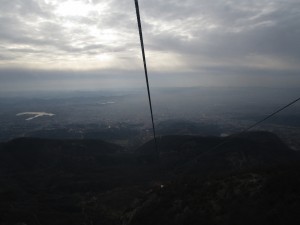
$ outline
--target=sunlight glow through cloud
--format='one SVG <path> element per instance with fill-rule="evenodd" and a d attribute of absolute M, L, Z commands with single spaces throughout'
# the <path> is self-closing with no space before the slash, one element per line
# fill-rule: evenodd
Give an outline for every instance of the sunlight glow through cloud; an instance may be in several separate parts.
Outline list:
<path fill-rule="evenodd" d="M 77 1 L 71 0 L 67 0 L 69 1 L 63 2 L 57 6 L 57 10 L 54 12 L 58 15 L 65 16 L 87 16 L 93 9 L 92 5 Z"/>
<path fill-rule="evenodd" d="M 151 72 L 172 73 L 176 72 L 185 73 L 193 72 L 200 77 L 218 74 L 222 72 L 224 76 L 253 73 L 262 75 L 277 72 L 283 77 L 287 74 L 299 74 L 300 68 L 300 48 L 299 41 L 300 1 L 288 0 L 284 2 L 272 0 L 241 1 L 237 0 L 225 1 L 188 0 L 183 2 L 178 0 L 140 0 L 141 14 L 148 65 Z M 71 70 L 85 71 L 94 70 L 105 71 L 130 71 L 134 72 L 142 70 L 139 38 L 133 1 L 103 0 L 9 0 L 0 9 L 0 69 L 14 69 Z M 294 83 L 300 83 L 298 77 Z"/>

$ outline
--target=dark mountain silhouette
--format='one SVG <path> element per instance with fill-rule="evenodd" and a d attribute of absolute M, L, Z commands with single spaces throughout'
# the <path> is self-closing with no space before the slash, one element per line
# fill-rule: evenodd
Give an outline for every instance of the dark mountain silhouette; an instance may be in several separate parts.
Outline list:
<path fill-rule="evenodd" d="M 159 175 L 156 165 L 146 165 L 138 164 L 135 155 L 125 151 L 122 147 L 98 140 L 53 140 L 30 138 L 21 138 L 0 144 L 0 224 L 66 224 L 117 224 L 122 213 L 134 199 L 151 186 L 151 182 Z"/>
<path fill-rule="evenodd" d="M 119 146 L 99 140 L 49 140 L 34 138 L 19 138 L 21 139 L 16 139 L 1 145 L 1 152 L 0 167 L 3 169 L 8 169 L 22 171 L 41 169 L 47 169 L 51 168 L 55 170 L 65 169 L 69 166 L 74 167 L 74 166 L 81 167 L 92 167 L 107 163 L 111 163 L 109 160 L 109 155 L 120 153 L 124 150 Z"/>
<path fill-rule="evenodd" d="M 254 168 L 261 168 L 291 162 L 298 158 L 298 154 L 294 151 L 290 149 L 274 134 L 267 132 L 249 132 L 232 138 L 228 138 L 228 141 L 222 142 L 220 146 L 216 148 L 210 149 L 206 152 L 196 157 L 196 159 L 186 164 L 182 169 L 184 169 L 186 174 L 197 173 L 203 171 L 207 174 L 223 171 L 233 171 L 244 170 Z"/>
<path fill-rule="evenodd" d="M 178 173 L 183 173 L 187 174 L 196 173 L 201 173 L 209 174 L 214 172 L 229 171 L 234 171 L 256 167 L 270 166 L 288 162 L 297 159 L 298 155 L 296 152 L 290 149 L 274 134 L 267 132 L 250 132 L 240 135 L 226 138 L 212 137 L 186 136 L 166 136 L 158 139 L 158 143 L 160 152 L 160 159 L 161 163 L 164 168 L 170 168 Z M 154 145 L 153 141 L 147 143 L 138 149 L 137 153 L 142 161 L 146 162 L 151 162 L 151 160 L 155 159 Z"/>
<path fill-rule="evenodd" d="M 195 224 L 287 224 L 299 224 L 300 220 L 300 175 L 299 154 L 290 149 L 274 134 L 267 132 L 249 132 L 238 136 L 223 139 L 219 138 L 185 137 L 170 136 L 160 139 L 159 145 L 162 152 L 161 161 L 167 161 L 169 166 L 173 168 L 177 176 L 172 181 L 164 183 L 161 187 L 154 189 L 146 195 L 130 209 L 126 213 L 123 220 L 126 225 L 170 224 L 174 225 Z M 143 157 L 149 156 L 151 143 L 148 143 L 141 148 L 141 153 Z M 173 145 L 168 142 L 177 143 Z M 220 144 L 218 148 L 213 147 Z"/>
<path fill-rule="evenodd" d="M 129 225 L 148 225 L 153 224 L 162 225 L 183 225 L 204 224 L 208 225 L 219 224 L 243 224 L 247 225 L 253 224 L 270 225 L 277 224 L 279 225 L 290 224 L 294 225 L 299 224 L 300 220 L 299 209 L 300 211 L 300 168 L 299 164 L 288 165 L 275 167 L 267 169 L 253 170 L 246 172 L 234 173 L 217 177 L 207 177 L 204 179 L 196 176 L 181 178 L 165 184 L 160 188 L 154 189 L 142 198 L 130 209 L 125 214 L 123 218 L 124 224 Z"/>
<path fill-rule="evenodd" d="M 160 152 L 160 162 L 156 161 L 155 151 L 152 140 L 132 152 L 117 145 L 98 140 L 52 140 L 32 138 L 21 138 L 0 144 L 0 224 L 123 224 L 229 224 L 231 220 L 238 224 L 251 222 L 270 222 L 263 216 L 268 215 L 280 216 L 285 204 L 291 203 L 297 209 L 299 203 L 298 178 L 299 167 L 295 165 L 298 159 L 298 153 L 289 149 L 276 135 L 266 132 L 250 132 L 230 139 L 215 137 L 183 136 L 162 136 L 158 141 Z M 297 219 L 293 211 L 284 210 L 283 216 Z M 218 148 L 212 148 L 226 140 L 229 141 Z M 270 205 L 274 196 L 275 208 Z M 252 218 L 243 222 L 243 218 Z"/>

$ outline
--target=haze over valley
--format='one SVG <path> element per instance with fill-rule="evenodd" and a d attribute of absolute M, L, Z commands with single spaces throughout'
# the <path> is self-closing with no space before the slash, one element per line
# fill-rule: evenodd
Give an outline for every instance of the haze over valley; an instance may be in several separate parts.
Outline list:
<path fill-rule="evenodd" d="M 57 139 L 71 138 L 90 139 L 100 139 L 120 144 L 127 147 L 138 147 L 152 138 L 150 114 L 145 90 L 138 89 L 134 90 L 107 91 L 50 92 L 26 93 L 21 97 L 13 96 L 1 98 L 0 136 L 1 140 L 5 141 L 20 137 L 39 137 Z M 298 89 L 262 88 L 214 88 L 200 87 L 198 88 L 159 88 L 153 89 L 153 104 L 155 121 L 158 136 L 171 134 L 213 136 L 226 136 L 241 131 L 287 103 L 298 93 Z M 276 133 L 288 143 L 292 148 L 299 149 L 299 143 L 300 109 L 299 105 L 295 105 L 281 114 L 259 126 L 254 130 L 267 130 Z"/>

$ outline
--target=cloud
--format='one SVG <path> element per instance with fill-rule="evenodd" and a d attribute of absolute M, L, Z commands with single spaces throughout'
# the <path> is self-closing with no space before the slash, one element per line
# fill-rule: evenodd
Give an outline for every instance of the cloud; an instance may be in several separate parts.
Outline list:
<path fill-rule="evenodd" d="M 150 73 L 156 74 L 163 73 L 167 74 L 178 73 L 184 74 L 191 73 L 200 76 L 218 74 L 246 77 L 253 76 L 258 77 L 270 74 L 293 74 L 296 84 L 300 78 L 296 74 L 300 72 L 300 48 L 299 41 L 300 2 L 296 0 L 277 1 L 273 0 L 251 0 L 247 1 L 231 0 L 188 0 L 184 1 L 174 0 L 140 0 L 140 5 L 147 59 Z M 54 71 L 60 70 L 67 71 L 87 71 L 96 70 L 105 75 L 108 70 L 126 74 L 142 71 L 140 47 L 133 1 L 105 0 L 26 0 L 4 0 L 0 12 L 0 68 L 23 69 Z M 178 75 L 175 76 L 178 84 L 185 78 Z"/>
<path fill-rule="evenodd" d="M 300 6 L 290 3 L 285 3 L 267 2 L 247 1 L 247 4 L 240 3 L 226 0 L 223 4 L 217 1 L 210 2 L 187 1 L 186 6 L 181 6 L 181 9 L 177 8 L 178 5 L 174 4 L 171 8 L 172 13 L 169 12 L 164 18 L 155 19 L 155 15 L 160 13 L 161 6 L 155 6 L 150 12 L 148 39 L 151 48 L 158 50 L 180 53 L 186 56 L 187 60 L 198 58 L 207 58 L 214 61 L 235 61 L 248 60 L 249 57 L 255 55 L 266 58 L 277 58 L 283 61 L 298 61 L 300 54 L 298 40 L 299 35 L 298 22 L 300 18 L 299 10 Z M 177 16 L 175 12 L 180 12 L 181 18 Z M 169 22 L 165 23 L 163 21 L 168 19 Z"/>

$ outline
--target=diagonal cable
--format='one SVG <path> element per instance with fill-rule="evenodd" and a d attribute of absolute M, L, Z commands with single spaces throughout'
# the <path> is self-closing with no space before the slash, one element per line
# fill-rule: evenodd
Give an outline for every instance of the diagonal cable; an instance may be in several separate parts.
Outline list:
<path fill-rule="evenodd" d="M 147 67 L 145 53 L 143 38 L 143 36 L 141 22 L 139 8 L 138 0 L 135 0 L 135 4 L 137 20 L 139 32 L 141 48 L 142 52 L 143 62 L 145 74 L 146 81 L 147 87 L 148 96 L 150 109 L 151 117 L 153 132 L 154 139 L 157 156 L 158 160 L 159 158 L 159 154 L 157 142 L 156 138 L 156 134 L 154 121 L 153 114 L 151 97 L 150 92 L 148 77 Z"/>
<path fill-rule="evenodd" d="M 230 142 L 233 138 L 237 137 L 242 134 L 257 126 L 267 120 L 274 116 L 280 112 L 291 106 L 300 100 L 300 98 L 298 98 L 294 100 L 286 105 L 275 111 L 259 121 L 246 128 L 242 131 L 240 133 L 234 134 L 230 136 L 224 141 L 219 144 L 218 144 L 211 149 L 212 150 L 214 150 L 222 146 L 226 143 Z"/>
<path fill-rule="evenodd" d="M 294 104 L 300 100 L 300 98 L 297 99 L 293 101 L 281 108 L 271 114 L 259 121 L 250 126 L 242 131 L 242 133 L 246 132 L 260 124 L 265 121 L 269 119 L 277 114 L 282 111 Z"/>

